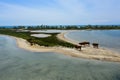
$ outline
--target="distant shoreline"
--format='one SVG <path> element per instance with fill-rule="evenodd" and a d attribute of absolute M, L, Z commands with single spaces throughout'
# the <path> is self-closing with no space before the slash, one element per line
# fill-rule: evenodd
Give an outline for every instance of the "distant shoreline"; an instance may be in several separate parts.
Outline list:
<path fill-rule="evenodd" d="M 93 24 L 85 25 L 47 25 L 41 24 L 43 25 L 30 25 L 32 26 L 28 25 L 29 26 L 25 25 L 27 26 L 23 25 L 11 26 L 11 29 L 24 29 L 35 30 L 39 30 L 37 29 L 41 30 L 44 29 L 42 30 L 47 29 L 55 29 L 68 30 L 120 30 L 120 25 L 116 24 L 117 25 L 108 25 L 110 24 L 106 25 L 91 25 Z M 5 27 L 7 26 L 1 26 L 0 25 L 1 29 L 10 28 L 10 26 Z"/>
<path fill-rule="evenodd" d="M 16 41 L 19 48 L 20 46 L 20 48 L 34 52 L 54 52 L 63 54 L 68 55 L 74 57 L 89 59 L 97 60 L 108 61 L 116 62 L 120 62 L 120 54 L 117 53 L 108 49 L 101 48 L 97 49 L 90 47 L 82 48 L 82 51 L 79 51 L 74 48 L 60 47 L 47 47 L 36 45 L 31 46 L 29 42 L 28 42 L 24 39 L 16 37 L 11 36 L 13 37 L 12 38 L 16 39 Z M 57 38 L 58 38 L 65 41 L 75 44 L 78 44 L 75 42 L 67 39 L 63 36 L 68 32 L 64 32 L 59 34 L 58 33 Z"/>

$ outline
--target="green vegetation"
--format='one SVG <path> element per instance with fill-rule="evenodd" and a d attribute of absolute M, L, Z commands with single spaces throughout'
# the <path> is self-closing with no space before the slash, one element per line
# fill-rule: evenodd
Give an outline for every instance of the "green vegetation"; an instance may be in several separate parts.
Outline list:
<path fill-rule="evenodd" d="M 51 36 L 46 38 L 38 38 L 30 36 L 32 34 L 29 32 L 16 32 L 16 30 L 14 29 L 0 29 L 0 34 L 3 34 L 12 36 L 19 37 L 25 39 L 29 42 L 32 44 L 30 45 L 37 44 L 43 46 L 49 47 L 49 46 L 53 47 L 51 46 L 59 46 L 70 47 L 74 47 L 74 45 L 72 44 L 58 39 L 56 36 L 58 33 L 51 33 Z"/>
<path fill-rule="evenodd" d="M 87 25 L 84 27 L 80 27 L 80 29 L 85 29 L 98 30 L 107 30 L 116 29 L 120 29 L 120 25 Z"/>
<path fill-rule="evenodd" d="M 10 35 L 12 36 L 19 37 L 25 39 L 29 42 L 32 44 L 30 45 L 37 44 L 43 46 L 59 46 L 70 47 L 74 47 L 74 45 L 72 44 L 58 39 L 56 36 L 58 33 L 50 33 L 51 35 L 50 37 L 44 38 L 38 38 L 30 36 L 32 34 L 28 31 L 29 32 L 20 32 L 24 29 L 25 31 L 26 29 L 29 30 L 47 30 L 52 29 L 53 31 L 53 29 L 57 30 L 55 29 L 62 30 L 107 30 L 116 29 L 120 29 L 120 25 L 86 25 L 82 26 L 70 25 L 65 26 L 63 25 L 55 26 L 42 25 L 38 26 L 16 26 L 8 28 L 6 27 L 2 27 L 1 25 L 0 30 L 0 34 Z"/>
<path fill-rule="evenodd" d="M 63 25 L 53 26 L 45 25 L 41 25 L 39 26 L 17 26 L 12 28 L 15 29 L 24 29 L 33 30 L 37 30 L 48 29 L 46 30 L 50 29 L 54 29 L 65 30 L 85 30 L 89 29 L 100 30 L 105 30 L 116 29 L 120 29 L 120 25 L 85 25 L 81 26 L 77 25 Z"/>
<path fill-rule="evenodd" d="M 21 29 L 34 30 L 43 30 L 48 29 L 46 30 L 50 29 L 54 29 L 65 30 L 86 30 L 90 29 L 95 30 L 105 30 L 116 29 L 120 29 L 120 25 L 59 25 L 55 26 L 45 25 L 40 25 L 38 26 L 16 26 L 12 27 L 11 25 L 10 30 L 11 28 L 14 29 Z M 10 29 L 4 26 L 0 26 L 0 29 Z"/>

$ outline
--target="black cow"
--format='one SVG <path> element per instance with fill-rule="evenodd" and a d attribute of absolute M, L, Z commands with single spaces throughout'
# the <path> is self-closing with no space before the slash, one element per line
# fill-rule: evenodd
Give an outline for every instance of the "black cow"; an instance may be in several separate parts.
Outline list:
<path fill-rule="evenodd" d="M 82 42 L 78 44 L 80 44 L 80 45 L 85 47 L 86 46 L 90 46 L 90 42 Z"/>
<path fill-rule="evenodd" d="M 93 48 L 98 48 L 99 44 L 97 43 L 93 43 L 92 46 L 93 44 Z"/>
<path fill-rule="evenodd" d="M 75 48 L 81 51 L 81 47 L 83 46 L 75 45 Z"/>

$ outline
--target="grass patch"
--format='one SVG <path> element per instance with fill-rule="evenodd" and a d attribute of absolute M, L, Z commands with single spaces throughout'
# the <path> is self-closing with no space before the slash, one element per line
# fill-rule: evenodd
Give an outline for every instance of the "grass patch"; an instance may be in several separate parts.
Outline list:
<path fill-rule="evenodd" d="M 73 47 L 75 46 L 72 44 L 61 40 L 56 37 L 58 33 L 49 33 L 51 36 L 44 38 L 37 38 L 29 35 L 33 34 L 29 32 L 16 32 L 16 30 L 12 29 L 0 29 L 0 34 L 3 34 L 17 37 L 25 39 L 29 42 L 33 44 L 37 44 L 43 46 L 50 47 L 57 46 L 70 47 L 72 48 Z M 48 33 L 43 33 L 46 34 Z"/>

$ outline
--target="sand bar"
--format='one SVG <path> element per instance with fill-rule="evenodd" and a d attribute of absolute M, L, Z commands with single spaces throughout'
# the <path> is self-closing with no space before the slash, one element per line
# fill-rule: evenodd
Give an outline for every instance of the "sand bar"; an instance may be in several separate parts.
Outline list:
<path fill-rule="evenodd" d="M 80 58 L 91 59 L 97 60 L 108 61 L 116 62 L 120 62 L 120 54 L 116 52 L 112 51 L 108 49 L 102 48 L 97 49 L 90 47 L 88 47 L 82 48 L 82 51 L 79 51 L 74 48 L 69 48 L 58 46 L 60 47 L 56 46 L 58 47 L 46 47 L 37 45 L 37 44 L 32 46 L 25 40 L 21 38 L 14 37 L 12 37 L 16 39 L 17 43 L 17 45 L 21 48 L 34 52 L 55 52 L 71 56 Z M 71 40 L 66 39 L 64 35 L 68 32 L 64 32 L 62 33 L 57 35 L 58 38 L 65 41 L 75 44 L 77 44 L 77 43 Z"/>

